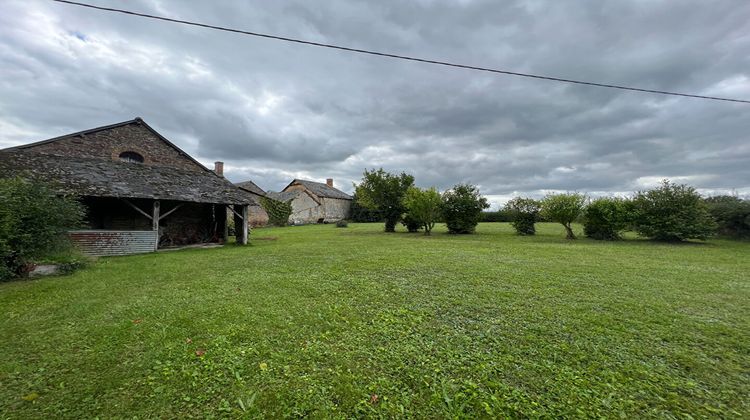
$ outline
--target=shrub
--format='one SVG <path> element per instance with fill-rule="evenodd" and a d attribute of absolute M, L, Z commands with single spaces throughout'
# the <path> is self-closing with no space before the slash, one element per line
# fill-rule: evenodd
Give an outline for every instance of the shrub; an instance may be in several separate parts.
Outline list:
<path fill-rule="evenodd" d="M 268 214 L 270 225 L 279 226 L 287 226 L 289 218 L 292 212 L 291 202 L 285 202 L 272 199 L 268 197 L 261 197 L 260 200 L 262 206 Z"/>
<path fill-rule="evenodd" d="M 512 222 L 513 217 L 507 209 L 502 209 L 498 211 L 484 211 L 481 213 L 480 222 Z"/>
<path fill-rule="evenodd" d="M 342 219 L 337 221 L 336 222 L 335 224 L 337 228 L 346 228 L 348 227 L 348 223 L 346 220 Z"/>
<path fill-rule="evenodd" d="M 537 220 L 540 209 L 540 205 L 539 201 L 529 198 L 516 197 L 508 202 L 505 207 L 506 211 L 510 215 L 512 222 L 511 224 L 519 235 L 535 235 L 535 223 Z"/>
<path fill-rule="evenodd" d="M 420 227 L 424 228 L 425 235 L 429 235 L 435 224 L 441 217 L 443 204 L 441 195 L 434 187 L 429 189 L 420 189 L 412 186 L 407 192 L 404 199 L 404 206 L 406 207 L 408 217 L 417 223 Z"/>
<path fill-rule="evenodd" d="M 353 197 L 352 202 L 350 209 L 350 221 L 358 223 L 362 223 L 383 222 L 384 218 L 381 212 L 377 210 L 370 209 L 365 207 L 360 204 L 357 194 L 355 193 Z"/>
<path fill-rule="evenodd" d="M 405 173 L 397 175 L 386 172 L 382 169 L 369 171 L 365 170 L 361 183 L 356 186 L 356 192 L 358 204 L 362 206 L 379 212 L 385 221 L 385 232 L 394 232 L 396 225 L 401 218 L 405 211 L 403 204 L 403 198 L 409 188 L 413 186 L 414 181 L 414 177 Z"/>
<path fill-rule="evenodd" d="M 717 232 L 721 235 L 737 238 L 746 238 L 750 237 L 750 201 L 740 199 L 733 196 L 718 196 L 714 197 L 710 197 L 705 200 L 708 206 L 709 211 L 717 224 Z"/>
<path fill-rule="evenodd" d="M 634 228 L 640 235 L 657 240 L 668 241 L 680 241 L 688 239 L 696 239 L 705 240 L 715 231 L 716 225 L 709 214 L 707 205 L 693 187 L 682 184 L 674 184 L 665 179 L 660 187 L 644 192 L 637 192 L 633 202 L 633 210 Z"/>
<path fill-rule="evenodd" d="M 541 211 L 545 218 L 551 221 L 562 224 L 566 231 L 566 239 L 577 239 L 572 229 L 571 224 L 579 218 L 584 207 L 586 196 L 576 193 L 567 193 L 565 194 L 552 194 L 548 195 L 542 200 L 541 207 Z"/>
<path fill-rule="evenodd" d="M 422 227 L 420 221 L 415 217 L 408 213 L 405 213 L 401 219 L 401 224 L 406 228 L 409 233 L 415 233 L 419 231 Z"/>
<path fill-rule="evenodd" d="M 477 187 L 469 184 L 458 184 L 443 194 L 443 212 L 449 233 L 460 234 L 473 233 L 480 219 L 483 210 L 489 208 L 489 204 L 485 198 L 481 196 Z"/>
<path fill-rule="evenodd" d="M 0 280 L 26 274 L 33 266 L 33 261 L 53 252 L 62 252 L 71 248 L 66 232 L 81 225 L 85 212 L 83 206 L 72 197 L 59 196 L 48 186 L 42 183 L 29 181 L 18 178 L 0 179 L 0 253 Z"/>
<path fill-rule="evenodd" d="M 621 238 L 621 232 L 626 229 L 630 221 L 630 202 L 626 199 L 603 197 L 595 200 L 588 205 L 584 211 L 583 221 L 584 227 L 584 235 L 590 238 L 600 240 L 616 240 Z"/>

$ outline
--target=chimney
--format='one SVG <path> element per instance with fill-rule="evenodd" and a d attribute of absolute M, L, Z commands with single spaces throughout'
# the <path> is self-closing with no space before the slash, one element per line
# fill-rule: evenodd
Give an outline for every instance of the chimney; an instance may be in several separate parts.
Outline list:
<path fill-rule="evenodd" d="M 224 163 L 221 161 L 216 161 L 215 163 L 214 172 L 219 176 L 223 177 L 223 173 Z"/>
<path fill-rule="evenodd" d="M 326 180 L 326 184 L 330 187 L 333 187 L 333 178 L 327 178 Z"/>

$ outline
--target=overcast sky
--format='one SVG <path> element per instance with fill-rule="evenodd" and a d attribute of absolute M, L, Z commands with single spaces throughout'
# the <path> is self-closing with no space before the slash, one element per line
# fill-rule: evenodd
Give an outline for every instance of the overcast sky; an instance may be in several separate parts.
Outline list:
<path fill-rule="evenodd" d="M 39 0 L 1 0 L 0 5 L 0 148 L 139 117 L 208 166 L 217 159 L 226 162 L 226 174 L 231 181 L 253 180 L 263 188 L 277 191 L 295 177 L 317 180 L 333 177 L 338 187 L 348 192 L 366 167 L 413 173 L 419 185 L 445 189 L 458 182 L 476 183 L 496 206 L 515 195 L 540 195 L 553 190 L 575 190 L 592 194 L 625 193 L 651 186 L 663 177 L 689 183 L 708 193 L 732 192 L 750 195 L 750 105 L 663 96 L 570 85 L 360 55 L 114 14 Z M 467 1 L 271 1 L 223 2 L 152 0 L 90 0 L 90 3 L 314 41 L 537 74 L 690 93 L 750 99 L 750 5 L 749 1 Z"/>

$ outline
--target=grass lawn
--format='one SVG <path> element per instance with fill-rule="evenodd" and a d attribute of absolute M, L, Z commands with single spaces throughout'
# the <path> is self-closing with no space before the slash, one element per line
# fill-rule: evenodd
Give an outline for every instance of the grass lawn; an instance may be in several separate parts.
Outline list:
<path fill-rule="evenodd" d="M 329 225 L 254 230 L 251 245 L 102 259 L 93 266 L 70 276 L 0 284 L 0 418 L 265 417 L 300 416 L 323 417 L 585 417 L 750 417 L 750 243 L 723 241 L 670 245 L 638 240 L 610 243 L 586 240 L 566 241 L 561 225 L 542 224 L 536 237 L 515 237 L 509 224 L 480 224 L 477 235 L 451 236 L 439 225 L 432 236 L 382 233 L 382 224 L 358 224 L 342 230 Z"/>

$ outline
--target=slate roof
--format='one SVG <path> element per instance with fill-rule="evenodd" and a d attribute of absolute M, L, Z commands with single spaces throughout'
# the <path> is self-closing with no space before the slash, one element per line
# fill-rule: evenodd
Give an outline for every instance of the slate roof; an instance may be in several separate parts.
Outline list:
<path fill-rule="evenodd" d="M 292 185 L 297 184 L 302 185 L 318 197 L 323 197 L 339 199 L 352 200 L 353 198 L 349 195 L 333 187 L 328 186 L 327 184 L 306 180 L 294 179 L 285 189 Z"/>
<path fill-rule="evenodd" d="M 244 182 L 236 183 L 235 185 L 244 190 L 257 195 L 261 196 L 265 196 L 266 192 L 253 182 L 249 180 Z"/>
<path fill-rule="evenodd" d="M 285 202 L 289 202 L 298 196 L 298 195 L 303 192 L 299 191 L 294 191 L 276 192 L 268 191 L 265 196 L 275 200 Z"/>
<path fill-rule="evenodd" d="M 227 180 L 209 171 L 193 171 L 169 167 L 146 165 L 101 159 L 83 158 L 36 153 L 19 149 L 0 150 L 0 178 L 19 175 L 52 183 L 63 193 L 70 193 L 83 196 L 129 198 L 142 198 L 218 204 L 240 204 L 259 205 L 255 199 Z"/>

